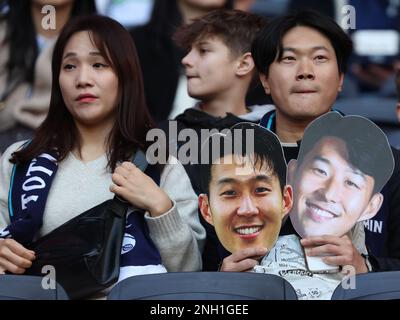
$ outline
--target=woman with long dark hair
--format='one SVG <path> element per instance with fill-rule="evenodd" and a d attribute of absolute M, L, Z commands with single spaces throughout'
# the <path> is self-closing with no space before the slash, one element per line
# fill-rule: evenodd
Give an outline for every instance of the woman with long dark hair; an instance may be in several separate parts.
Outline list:
<path fill-rule="evenodd" d="M 96 13 L 95 0 L 80 1 L 70 0 L 30 0 L 28 1 L 9 1 L 0 20 L 0 153 L 13 142 L 30 137 L 46 116 L 50 99 L 51 77 L 51 56 L 57 36 L 69 18 L 78 15 Z M 51 12 L 46 9 L 45 5 L 52 5 L 55 10 Z"/>
<path fill-rule="evenodd" d="M 146 210 L 144 221 L 155 250 L 151 256 L 156 258 L 146 266 L 138 268 L 128 262 L 121 268 L 120 279 L 136 274 L 169 271 L 192 271 L 201 269 L 200 251 L 205 235 L 197 214 L 197 198 L 182 165 L 171 157 L 166 165 L 151 166 L 153 177 L 135 167 L 130 160 L 138 149 L 145 150 L 150 145 L 146 140 L 146 133 L 154 126 L 145 104 L 142 76 L 135 47 L 129 33 L 117 22 L 109 18 L 96 16 L 78 18 L 66 24 L 55 45 L 52 63 L 52 85 L 50 105 L 48 115 L 29 143 L 18 142 L 10 146 L 2 156 L 0 166 L 0 236 L 5 240 L 0 240 L 0 272 L 24 273 L 35 257 L 34 252 L 24 247 L 33 239 L 46 234 L 79 214 L 116 195 L 121 196 L 133 206 Z M 131 245 L 131 251 L 140 250 L 140 245 Z M 128 215 L 126 233 L 130 233 L 130 220 Z M 42 173 L 41 179 L 33 180 L 37 172 Z M 156 181 L 158 171 L 159 185 Z"/>

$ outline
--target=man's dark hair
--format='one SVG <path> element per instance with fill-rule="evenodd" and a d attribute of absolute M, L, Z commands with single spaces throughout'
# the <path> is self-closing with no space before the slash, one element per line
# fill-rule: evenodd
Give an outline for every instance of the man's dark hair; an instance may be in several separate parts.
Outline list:
<path fill-rule="evenodd" d="M 334 20 L 315 11 L 310 10 L 306 10 L 295 14 L 278 17 L 270 21 L 258 34 L 253 43 L 252 50 L 252 54 L 256 67 L 259 72 L 268 76 L 270 65 L 276 60 L 281 59 L 283 52 L 282 42 L 285 34 L 293 28 L 300 26 L 308 27 L 316 30 L 328 38 L 335 51 L 337 60 L 339 73 L 343 74 L 346 72 L 348 60 L 352 52 L 353 45 L 351 40 L 341 28 Z"/>
<path fill-rule="evenodd" d="M 374 178 L 374 187 L 373 194 L 380 192 L 392 174 L 394 167 L 394 162 L 393 155 L 386 136 L 374 123 L 367 119 L 359 116 L 342 116 L 336 112 L 330 112 L 321 116 L 309 124 L 305 131 L 301 144 L 297 162 L 297 168 L 299 168 L 307 154 L 315 147 L 320 140 L 326 137 L 335 137 L 340 139 L 346 143 L 347 153 L 347 160 L 352 166 L 365 174 Z"/>
<path fill-rule="evenodd" d="M 220 37 L 233 55 L 238 56 L 247 52 L 250 52 L 252 43 L 257 33 L 266 23 L 266 19 L 255 14 L 238 10 L 233 10 L 222 9 L 215 10 L 199 18 L 193 20 L 193 22 L 180 27 L 174 35 L 174 39 L 178 46 L 188 49 L 196 42 L 209 37 L 216 36 Z"/>
<path fill-rule="evenodd" d="M 262 167 L 266 165 L 273 175 L 277 176 L 279 180 L 282 193 L 286 182 L 286 175 L 287 167 L 282 148 L 279 140 L 275 134 L 268 130 L 256 124 L 245 122 L 238 124 L 227 130 L 227 134 L 218 133 L 210 136 L 206 143 L 202 146 L 202 164 L 200 164 L 200 178 L 201 190 L 209 195 L 209 186 L 211 179 L 211 171 L 212 167 L 217 160 L 229 155 L 236 155 L 244 157 L 254 157 L 253 168 Z M 249 141 L 246 137 L 246 130 L 252 130 L 254 139 Z"/>

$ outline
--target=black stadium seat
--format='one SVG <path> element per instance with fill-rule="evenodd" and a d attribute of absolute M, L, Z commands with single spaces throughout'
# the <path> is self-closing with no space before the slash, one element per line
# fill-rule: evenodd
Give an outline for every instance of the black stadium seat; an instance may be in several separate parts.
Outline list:
<path fill-rule="evenodd" d="M 275 275 L 267 274 L 228 272 L 178 272 L 172 273 L 154 274 L 135 276 L 126 279 L 117 284 L 111 291 L 107 298 L 111 300 L 297 300 L 297 296 L 292 286 L 284 279 Z"/>
<path fill-rule="evenodd" d="M 57 283 L 55 289 L 44 289 L 42 285 L 43 277 L 20 275 L 10 275 L 0 275 L 0 300 L 69 300 L 69 299 L 64 289 Z"/>
<path fill-rule="evenodd" d="M 393 271 L 389 272 L 375 272 L 357 275 L 355 279 L 355 289 L 344 289 L 341 284 L 336 288 L 332 296 L 331 300 L 383 300 L 400 299 L 400 271 Z"/>

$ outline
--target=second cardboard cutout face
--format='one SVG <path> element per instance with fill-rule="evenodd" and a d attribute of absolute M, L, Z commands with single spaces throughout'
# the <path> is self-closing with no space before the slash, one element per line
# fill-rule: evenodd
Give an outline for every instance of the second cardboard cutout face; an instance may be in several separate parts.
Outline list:
<path fill-rule="evenodd" d="M 349 116 L 343 117 L 335 112 L 330 112 L 313 121 L 306 129 L 300 148 L 298 159 L 290 162 L 288 168 L 288 183 L 293 187 L 293 206 L 289 214 L 292 223 L 298 234 L 302 237 L 318 236 L 323 235 L 344 236 L 359 221 L 363 221 L 374 217 L 382 205 L 383 197 L 380 191 L 392 174 L 394 165 L 393 156 L 386 137 L 382 131 L 373 123 L 369 120 L 358 116 Z"/>

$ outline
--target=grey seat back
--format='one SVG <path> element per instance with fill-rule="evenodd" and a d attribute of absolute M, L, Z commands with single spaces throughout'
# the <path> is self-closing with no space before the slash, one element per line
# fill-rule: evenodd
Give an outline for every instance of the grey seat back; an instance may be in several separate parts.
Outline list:
<path fill-rule="evenodd" d="M 108 296 L 109 300 L 297 300 L 297 296 L 292 286 L 284 279 L 275 275 L 267 274 L 228 272 L 180 272 L 176 273 L 170 273 L 143 275 L 131 277 L 124 280 L 119 283 L 113 288 Z"/>
<path fill-rule="evenodd" d="M 375 272 L 356 275 L 355 280 L 355 288 L 344 289 L 341 284 L 336 288 L 332 296 L 331 300 L 383 300 L 400 299 L 400 271 L 392 271 L 390 272 Z"/>
<path fill-rule="evenodd" d="M 55 285 L 55 289 L 44 289 L 42 283 L 43 277 L 20 275 L 10 275 L 6 274 L 4 275 L 0 275 L 0 300 L 69 300 L 69 299 L 64 289 L 58 284 Z M 45 278 L 44 282 L 47 283 Z"/>

